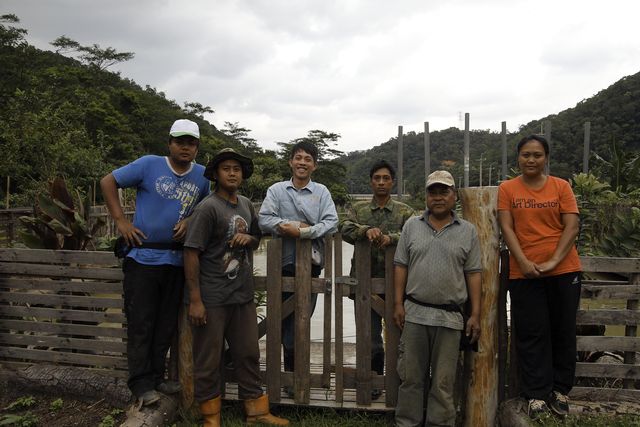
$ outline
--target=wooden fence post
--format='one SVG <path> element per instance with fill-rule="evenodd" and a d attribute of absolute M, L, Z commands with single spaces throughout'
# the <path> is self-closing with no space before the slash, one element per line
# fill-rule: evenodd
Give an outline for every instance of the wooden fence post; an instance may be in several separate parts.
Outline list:
<path fill-rule="evenodd" d="M 394 268 L 393 261 L 395 250 L 395 246 L 387 247 L 385 254 L 385 345 L 385 391 L 386 399 L 385 403 L 387 407 L 392 407 L 396 406 L 400 381 L 397 369 L 398 349 L 401 331 L 395 324 L 393 319 L 395 299 L 393 277 Z"/>
<path fill-rule="evenodd" d="M 267 247 L 267 318 L 266 369 L 267 373 L 266 378 L 267 389 L 269 394 L 269 398 L 271 402 L 280 402 L 281 398 L 281 340 L 282 316 L 282 239 L 277 238 L 268 242 Z"/>
<path fill-rule="evenodd" d="M 371 405 L 371 399 L 371 308 L 371 243 L 367 240 L 358 240 L 355 244 L 355 267 L 357 283 L 355 295 L 356 333 L 356 402 L 360 405 Z"/>
<path fill-rule="evenodd" d="M 295 402 L 299 404 L 308 404 L 310 400 L 310 329 L 311 307 L 311 263 L 309 262 L 311 255 L 311 240 L 307 239 L 296 239 L 296 248 L 295 287 L 295 328 L 294 349 L 295 347 L 294 360 L 294 394 Z"/>
<path fill-rule="evenodd" d="M 497 187 L 461 188 L 459 192 L 462 206 L 463 217 L 475 225 L 479 236 L 482 256 L 482 292 L 481 315 L 481 333 L 478 353 L 471 352 L 471 378 L 466 379 L 468 384 L 465 417 L 465 426 L 492 426 L 495 422 L 498 405 L 498 360 L 497 356 L 498 312 L 497 308 L 499 296 L 499 232 L 497 221 Z"/>
<path fill-rule="evenodd" d="M 345 291 L 345 285 L 336 281 L 334 290 L 335 304 L 335 389 L 336 403 L 342 403 L 344 392 L 344 369 L 343 362 L 344 358 L 343 335 L 343 298 Z M 342 266 L 342 235 L 336 234 L 334 243 L 336 264 L 335 267 L 335 278 L 339 277 L 343 275 Z"/>
<path fill-rule="evenodd" d="M 191 408 L 194 403 L 193 361 L 192 350 L 192 339 L 191 326 L 188 317 L 188 309 L 185 304 L 181 304 L 179 309 L 178 342 L 178 376 L 182 387 L 181 398 L 181 402 L 182 408 L 187 409 Z"/>

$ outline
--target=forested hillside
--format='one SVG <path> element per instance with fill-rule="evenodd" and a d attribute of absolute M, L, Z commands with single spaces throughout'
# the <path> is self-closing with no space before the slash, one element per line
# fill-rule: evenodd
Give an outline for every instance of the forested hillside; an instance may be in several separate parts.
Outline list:
<path fill-rule="evenodd" d="M 515 167 L 515 144 L 525 135 L 544 132 L 544 121 L 551 121 L 551 169 L 553 174 L 566 178 L 582 171 L 584 122 L 591 121 L 591 151 L 590 166 L 599 176 L 613 184 L 618 179 L 616 171 L 616 158 L 628 162 L 638 157 L 640 149 L 640 73 L 624 78 L 590 98 L 580 102 L 573 108 L 532 121 L 507 136 L 509 168 Z M 491 167 L 491 183 L 495 185 L 497 177 L 496 171 L 501 169 L 501 137 L 499 133 L 475 130 L 471 132 L 470 155 L 470 185 L 478 185 L 480 158 L 483 158 L 483 183 L 487 186 Z M 397 162 L 397 137 L 369 150 L 353 152 L 341 159 L 347 168 L 347 183 L 349 191 L 355 193 L 368 192 L 368 168 L 378 157 Z M 463 131 L 455 128 L 430 132 L 431 152 L 431 170 L 442 168 L 450 170 L 457 179 L 463 176 Z M 424 156 L 423 133 L 410 132 L 404 135 L 404 175 L 407 192 L 414 194 L 424 184 Z M 638 167 L 625 178 L 633 180 L 640 178 Z M 635 181 L 635 187 L 640 186 L 640 182 Z M 626 169 L 634 169 L 631 164 Z"/>
<path fill-rule="evenodd" d="M 135 60 L 133 52 L 118 52 L 113 47 L 102 48 L 97 44 L 85 46 L 62 35 L 51 44 L 57 52 L 40 50 L 28 44 L 25 38 L 27 30 L 20 27 L 18 16 L 4 14 L 0 19 L 0 144 L 2 151 L 0 158 L 0 207 L 5 205 L 7 177 L 9 180 L 10 206 L 29 206 L 33 204 L 34 194 L 45 189 L 47 182 L 57 176 L 64 177 L 69 186 L 85 194 L 90 194 L 95 183 L 108 172 L 144 154 L 166 155 L 169 129 L 175 118 L 190 118 L 200 125 L 201 143 L 197 161 L 203 163 L 222 147 L 231 147 L 253 157 L 255 164 L 254 176 L 242 187 L 244 194 L 258 200 L 263 197 L 269 185 L 290 176 L 286 156 L 288 147 L 299 140 L 306 139 L 318 144 L 322 166 L 314 178 L 328 186 L 339 202 L 345 200 L 344 167 L 332 159 L 341 154 L 330 147 L 341 137 L 334 133 L 316 130 L 291 141 L 280 143 L 281 148 L 278 152 L 262 150 L 249 134 L 250 130 L 242 127 L 236 122 L 226 122 L 223 129 L 218 129 L 203 118 L 205 113 L 213 113 L 214 109 L 194 101 L 181 106 L 153 87 L 143 86 L 108 70 L 109 66 L 121 61 Z"/>

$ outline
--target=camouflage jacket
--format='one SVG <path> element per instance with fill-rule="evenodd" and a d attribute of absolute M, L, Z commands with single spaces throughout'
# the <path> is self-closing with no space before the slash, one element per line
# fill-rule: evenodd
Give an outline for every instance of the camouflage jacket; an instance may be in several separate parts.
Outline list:
<path fill-rule="evenodd" d="M 411 217 L 415 215 L 414 210 L 409 206 L 403 203 L 389 199 L 385 206 L 380 207 L 376 204 L 374 198 L 370 201 L 363 201 L 355 203 L 347 212 L 347 216 L 344 220 L 340 222 L 339 230 L 342 234 L 345 241 L 352 244 L 357 240 L 366 239 L 366 231 L 371 228 L 380 228 L 383 233 L 391 238 L 391 245 L 397 245 L 404 223 Z M 372 245 L 372 256 L 371 261 L 372 277 L 384 277 L 385 269 L 384 261 L 385 249 L 379 249 Z M 352 276 L 354 271 L 354 261 L 352 258 L 352 266 L 351 270 Z"/>

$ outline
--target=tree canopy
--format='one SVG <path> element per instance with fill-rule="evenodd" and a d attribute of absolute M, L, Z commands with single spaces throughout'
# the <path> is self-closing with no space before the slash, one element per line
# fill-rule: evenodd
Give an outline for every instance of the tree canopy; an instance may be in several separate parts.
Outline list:
<path fill-rule="evenodd" d="M 181 107 L 162 92 L 150 86 L 141 87 L 135 82 L 108 70 L 113 64 L 134 59 L 134 53 L 92 44 L 85 45 L 64 35 L 57 38 L 51 43 L 57 52 L 39 50 L 25 42 L 27 31 L 19 26 L 20 21 L 16 15 L 0 15 L 0 106 L 0 145 L 4 148 L 0 163 L 0 178 L 10 177 L 11 206 L 30 206 L 36 194 L 47 188 L 47 183 L 58 176 L 65 178 L 70 187 L 87 193 L 103 175 L 145 154 L 166 155 L 169 137 L 168 131 L 173 121 L 180 118 L 188 118 L 198 123 L 202 137 L 197 161 L 205 164 L 220 148 L 231 147 L 253 158 L 255 165 L 254 176 L 244 184 L 242 191 L 255 200 L 261 200 L 270 184 L 290 177 L 285 143 L 279 151 L 263 150 L 250 135 L 251 130 L 228 120 L 221 131 L 205 119 L 205 115 L 215 113 L 213 108 L 196 101 L 188 101 Z M 319 145 L 324 157 L 316 179 L 334 190 L 339 200 L 345 199 L 344 167 L 333 160 L 340 153 L 330 146 L 340 135 L 315 129 L 304 137 Z M 5 188 L 4 184 L 0 192 L 4 204 Z"/>

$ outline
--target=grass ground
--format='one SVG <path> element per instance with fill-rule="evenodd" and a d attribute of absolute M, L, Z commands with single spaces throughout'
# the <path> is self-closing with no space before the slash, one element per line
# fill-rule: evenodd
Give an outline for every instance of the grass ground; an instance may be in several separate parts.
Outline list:
<path fill-rule="evenodd" d="M 358 412 L 345 410 L 337 410 L 322 408 L 305 408 L 289 406 L 272 406 L 272 413 L 290 420 L 291 426 L 310 427 L 330 427 L 341 426 L 348 427 L 385 427 L 393 425 L 393 413 Z M 222 414 L 222 424 L 226 427 L 245 427 L 243 408 L 241 402 L 223 402 Z M 181 413 L 181 419 L 174 424 L 175 427 L 187 427 L 200 426 L 198 415 Z"/>

